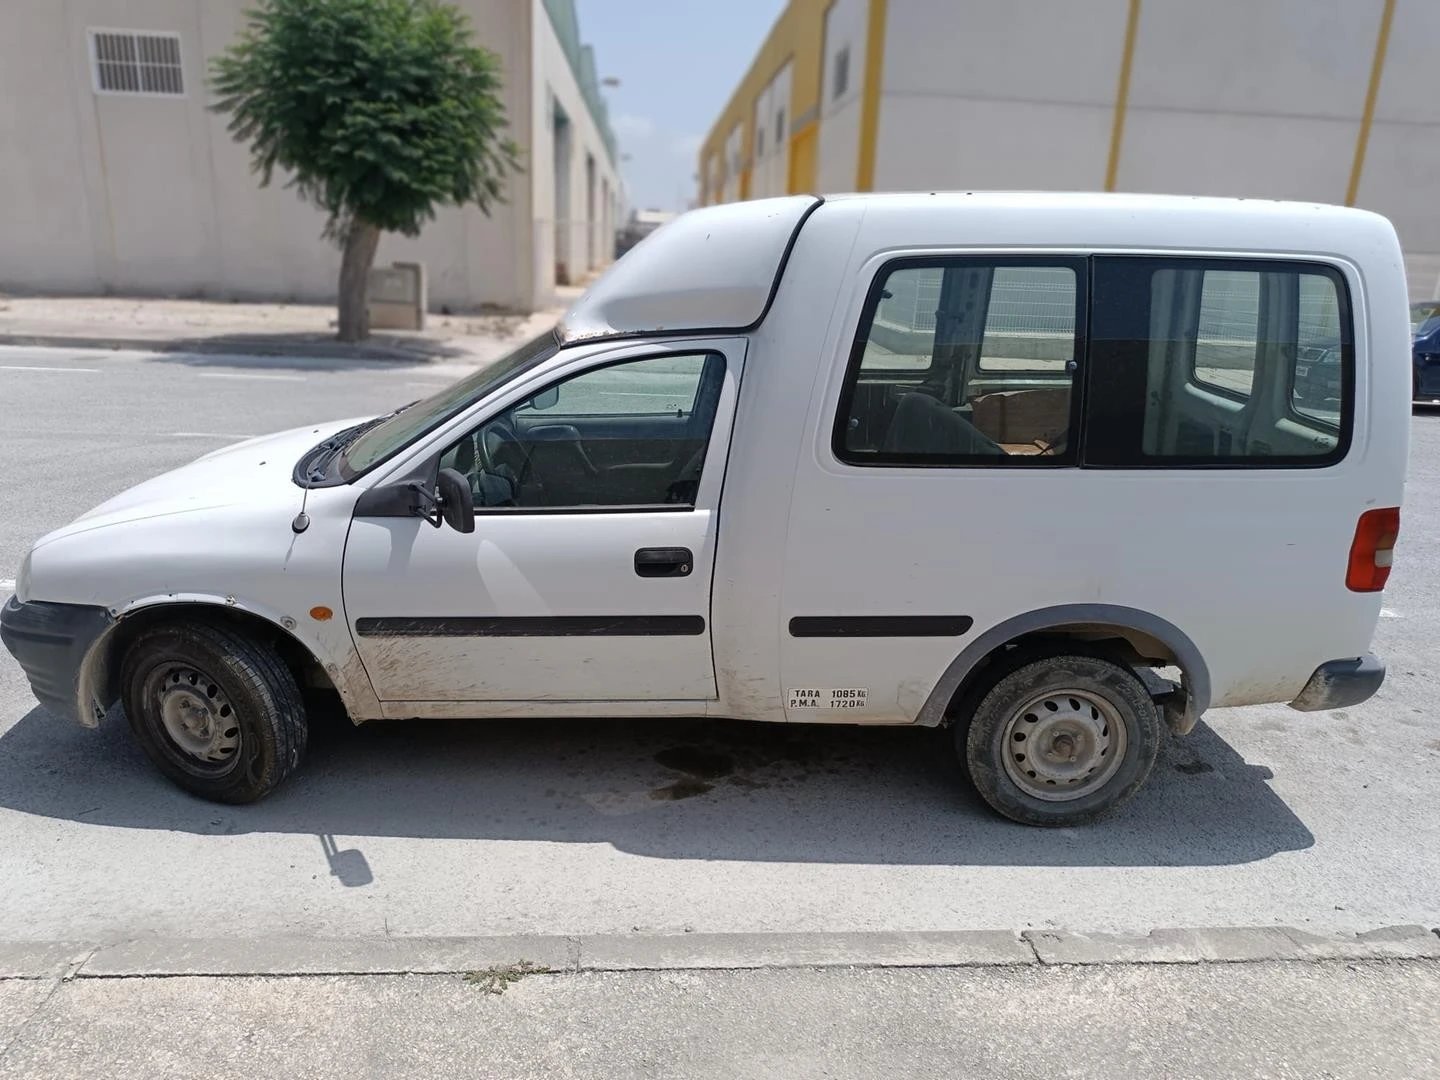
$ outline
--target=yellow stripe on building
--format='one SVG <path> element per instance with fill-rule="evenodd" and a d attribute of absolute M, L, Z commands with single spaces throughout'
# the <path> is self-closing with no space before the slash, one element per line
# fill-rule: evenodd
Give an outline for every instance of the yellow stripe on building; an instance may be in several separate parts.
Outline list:
<path fill-rule="evenodd" d="M 856 191 L 873 191 L 879 123 L 888 0 L 870 0 L 867 26 L 865 76 L 863 91 L 858 151 Z"/>
<path fill-rule="evenodd" d="M 1111 192 L 1116 190 L 1123 140 L 1134 54 L 1142 0 L 1130 0 L 1112 124 L 1112 130 L 1105 178 L 1104 191 Z"/>
<path fill-rule="evenodd" d="M 790 147 L 789 183 L 792 193 L 812 190 L 815 180 L 815 146 L 820 104 L 825 16 L 832 0 L 791 0 L 772 28 L 760 50 L 703 143 L 699 155 L 702 204 L 721 202 L 725 177 L 736 175 L 733 163 L 724 161 L 726 142 L 738 125 L 741 129 L 739 175 L 742 179 L 750 170 L 754 148 L 754 116 L 756 100 L 787 63 L 791 64 L 791 94 L 787 107 Z"/>
<path fill-rule="evenodd" d="M 1388 44 L 1395 7 L 1395 0 L 1385 0 L 1381 18 L 1368 86 L 1345 199 L 1345 205 L 1354 206 L 1357 199 L 1378 95 L 1388 51 Z"/>

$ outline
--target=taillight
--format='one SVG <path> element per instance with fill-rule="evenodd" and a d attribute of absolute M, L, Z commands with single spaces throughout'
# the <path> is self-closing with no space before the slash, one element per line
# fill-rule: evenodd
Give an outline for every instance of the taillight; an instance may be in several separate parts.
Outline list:
<path fill-rule="evenodd" d="M 1358 520 L 1350 552 L 1346 583 L 1350 590 L 1360 592 L 1377 592 L 1384 588 L 1391 569 L 1393 549 L 1397 540 L 1400 524 L 1400 508 L 1384 508 L 1365 511 Z"/>

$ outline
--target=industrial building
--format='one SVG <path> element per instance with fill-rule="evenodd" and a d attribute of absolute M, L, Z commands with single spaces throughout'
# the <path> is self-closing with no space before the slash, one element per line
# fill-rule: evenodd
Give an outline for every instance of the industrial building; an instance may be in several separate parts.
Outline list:
<path fill-rule="evenodd" d="M 1405 247 L 1413 298 L 1440 297 L 1440 98 L 1435 78 L 1440 5 L 1431 0 L 849 0 L 790 0 L 699 151 L 700 202 L 711 203 L 806 191 L 970 189 L 1100 190 L 1279 198 L 1356 205 L 1382 212 L 1394 222 Z"/>
<path fill-rule="evenodd" d="M 339 251 L 320 236 L 325 217 L 277 179 L 263 190 L 251 169 L 248 148 L 233 141 L 206 85 L 208 61 L 236 38 L 251 0 L 4 0 L 0 7 L 0 263 L 0 289 L 330 302 L 336 296 Z M 521 146 L 524 171 L 510 178 L 503 202 L 487 217 L 474 207 L 444 208 L 416 239 L 386 234 L 376 264 L 400 260 L 425 263 L 431 306 L 460 310 L 486 305 L 524 311 L 548 304 L 558 283 L 574 282 L 610 260 L 623 201 L 615 146 L 591 51 L 581 40 L 572 0 L 455 0 L 473 23 L 477 42 L 500 54 L 511 137 Z"/>

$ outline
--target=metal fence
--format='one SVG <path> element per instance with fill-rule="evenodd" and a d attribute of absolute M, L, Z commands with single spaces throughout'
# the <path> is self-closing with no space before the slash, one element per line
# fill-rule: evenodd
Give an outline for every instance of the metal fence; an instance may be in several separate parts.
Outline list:
<path fill-rule="evenodd" d="M 1206 270 L 1202 288 L 1198 334 L 1199 341 L 1253 343 L 1258 340 L 1261 289 L 1258 272 Z M 1298 342 L 1305 344 L 1337 339 L 1339 333 L 1338 297 L 1330 280 L 1314 274 L 1301 274 L 1299 278 Z"/>
<path fill-rule="evenodd" d="M 986 322 L 986 335 L 1011 335 L 1019 333 L 1073 336 L 1076 286 L 1074 272 L 1065 268 L 1024 267 L 1020 268 L 997 268 L 994 273 Z M 894 326 L 919 333 L 932 333 L 936 325 L 936 312 L 940 306 L 943 271 L 937 268 L 896 271 L 886 280 L 886 289 L 892 295 L 882 301 L 877 312 L 878 319 Z"/>

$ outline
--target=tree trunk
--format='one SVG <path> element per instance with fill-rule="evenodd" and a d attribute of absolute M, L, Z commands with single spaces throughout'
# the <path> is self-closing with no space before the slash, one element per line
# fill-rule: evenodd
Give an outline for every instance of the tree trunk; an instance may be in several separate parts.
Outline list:
<path fill-rule="evenodd" d="M 369 337 L 369 322 L 367 302 L 367 285 L 380 237 L 380 229 L 376 226 L 358 219 L 350 224 L 345 237 L 339 283 L 338 310 L 338 339 L 343 342 L 357 342 Z"/>

